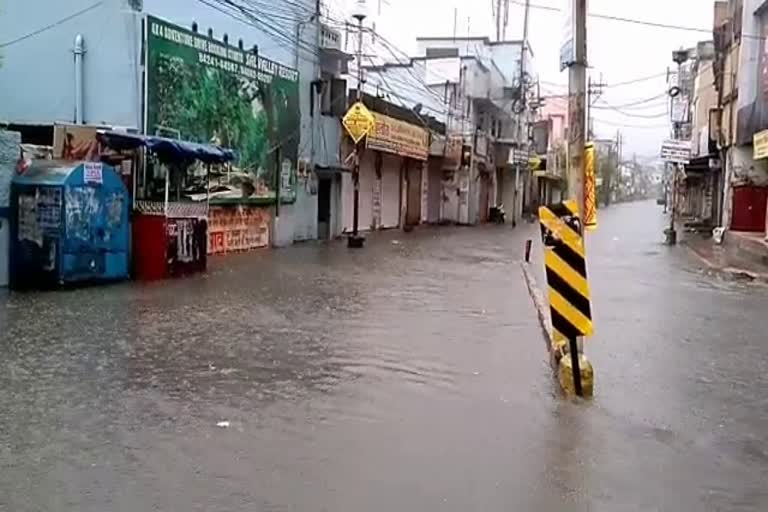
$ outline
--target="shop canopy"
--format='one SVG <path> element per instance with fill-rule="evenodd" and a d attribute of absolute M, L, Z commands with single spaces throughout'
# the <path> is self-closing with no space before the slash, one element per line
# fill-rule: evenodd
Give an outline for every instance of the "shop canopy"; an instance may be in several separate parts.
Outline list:
<path fill-rule="evenodd" d="M 235 160 L 235 154 L 232 150 L 209 144 L 202 144 L 177 140 L 158 136 L 148 136 L 110 131 L 98 131 L 98 139 L 105 145 L 115 150 L 129 150 L 144 147 L 157 156 L 162 163 L 169 163 L 190 162 L 196 160 L 209 164 L 221 164 Z"/>

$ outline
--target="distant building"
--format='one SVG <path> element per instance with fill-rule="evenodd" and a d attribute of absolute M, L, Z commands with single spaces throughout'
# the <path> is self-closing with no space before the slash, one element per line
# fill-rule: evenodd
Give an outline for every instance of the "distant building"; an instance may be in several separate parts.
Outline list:
<path fill-rule="evenodd" d="M 446 157 L 442 163 L 429 164 L 427 180 L 433 191 L 430 198 L 438 198 L 439 204 L 430 208 L 429 221 L 475 224 L 489 220 L 490 207 L 504 205 L 509 221 L 520 218 L 527 184 L 527 125 L 530 119 L 530 108 L 520 95 L 520 90 L 527 90 L 533 76 L 532 53 L 528 45 L 525 57 L 525 80 L 521 82 L 520 75 L 523 43 L 519 41 L 492 42 L 484 37 L 450 38 L 417 38 L 418 55 L 406 60 L 378 65 L 365 66 L 366 90 L 405 108 L 419 111 L 423 117 L 432 117 L 446 126 Z M 439 196 L 434 190 L 440 186 Z"/>

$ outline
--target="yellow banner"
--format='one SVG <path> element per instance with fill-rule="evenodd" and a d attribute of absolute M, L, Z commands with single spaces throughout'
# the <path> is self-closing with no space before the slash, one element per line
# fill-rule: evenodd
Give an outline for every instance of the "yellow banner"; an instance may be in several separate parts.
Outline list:
<path fill-rule="evenodd" d="M 587 230 L 595 230 L 597 227 L 597 205 L 596 182 L 596 153 L 594 143 L 587 143 L 585 150 L 585 172 L 584 195 L 584 225 Z"/>
<path fill-rule="evenodd" d="M 753 160 L 768 158 L 768 130 L 763 130 L 753 135 Z"/>
<path fill-rule="evenodd" d="M 367 147 L 376 150 L 424 161 L 429 157 L 429 132 L 424 128 L 374 112 L 375 126 L 368 135 L 366 141 Z"/>

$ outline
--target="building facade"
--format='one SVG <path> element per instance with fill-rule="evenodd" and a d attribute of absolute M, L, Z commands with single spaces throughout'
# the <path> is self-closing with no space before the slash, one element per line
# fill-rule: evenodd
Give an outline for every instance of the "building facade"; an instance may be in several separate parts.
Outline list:
<path fill-rule="evenodd" d="M 724 176 L 722 202 L 721 226 L 735 232 L 765 232 L 766 188 L 768 184 L 768 160 L 763 155 L 755 155 L 754 135 L 768 128 L 768 78 L 763 71 L 768 61 L 764 40 L 768 26 L 768 8 L 764 0 L 729 0 L 715 3 L 715 25 L 714 29 L 715 59 L 713 68 L 721 115 L 716 123 L 719 146 L 724 157 Z"/>
<path fill-rule="evenodd" d="M 53 3 L 40 0 L 7 4 L 0 13 L 0 29 L 4 42 L 0 72 L 0 95 L 11 100 L 0 103 L 0 122 L 21 133 L 24 142 L 54 146 L 54 124 L 59 123 L 118 129 L 235 146 L 240 156 L 261 150 L 262 157 L 233 171 L 256 174 L 245 179 L 253 184 L 247 200 L 239 200 L 231 189 L 216 223 L 230 239 L 246 238 L 247 222 L 269 223 L 269 236 L 257 244 L 285 245 L 295 241 L 338 235 L 340 211 L 333 212 L 333 190 L 339 188 L 341 166 L 339 108 L 345 105 L 344 86 L 337 81 L 346 57 L 340 50 L 341 35 L 324 23 L 314 0 L 268 4 L 250 1 L 237 10 L 227 2 L 200 3 L 181 0 L 105 0 L 95 4 L 81 0 Z M 248 148 L 232 138 L 241 132 L 211 125 L 206 133 L 153 123 L 155 119 L 166 121 L 151 78 L 156 70 L 162 96 L 173 82 L 162 75 L 167 57 L 185 57 L 184 41 L 206 41 L 223 61 L 236 54 L 249 70 L 244 74 L 231 67 L 219 66 L 220 70 L 233 76 L 218 103 L 210 105 L 210 112 L 251 94 L 250 105 L 264 104 L 258 97 L 262 89 L 279 90 L 274 107 L 278 113 L 267 135 L 252 134 Z M 258 177 L 261 169 L 276 166 L 264 176 L 280 176 L 283 194 L 273 191 L 259 195 L 258 188 L 274 188 L 276 180 Z M 28 35 L 29 20 L 37 20 L 44 29 Z M 258 130 L 259 116 L 255 109 L 247 130 Z M 159 34 L 149 32 L 147 18 L 158 20 Z M 150 59 L 152 41 L 158 42 L 158 61 Z M 207 66 L 218 66 L 215 53 L 207 55 Z M 250 51 L 257 56 L 250 67 L 246 61 Z M 177 86 L 178 95 L 190 93 Z M 149 67 L 160 61 L 157 70 Z M 269 161 L 274 152 L 281 155 Z"/>

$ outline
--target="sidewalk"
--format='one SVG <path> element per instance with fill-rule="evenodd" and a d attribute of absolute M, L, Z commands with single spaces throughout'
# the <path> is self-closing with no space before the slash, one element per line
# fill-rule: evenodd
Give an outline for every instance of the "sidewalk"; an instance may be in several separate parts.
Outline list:
<path fill-rule="evenodd" d="M 714 271 L 721 272 L 732 277 L 768 283 L 768 245 L 765 241 L 762 233 L 727 232 L 723 245 L 717 245 L 711 237 L 703 236 L 699 234 L 687 233 L 681 243 L 690 249 L 693 255 Z"/>

